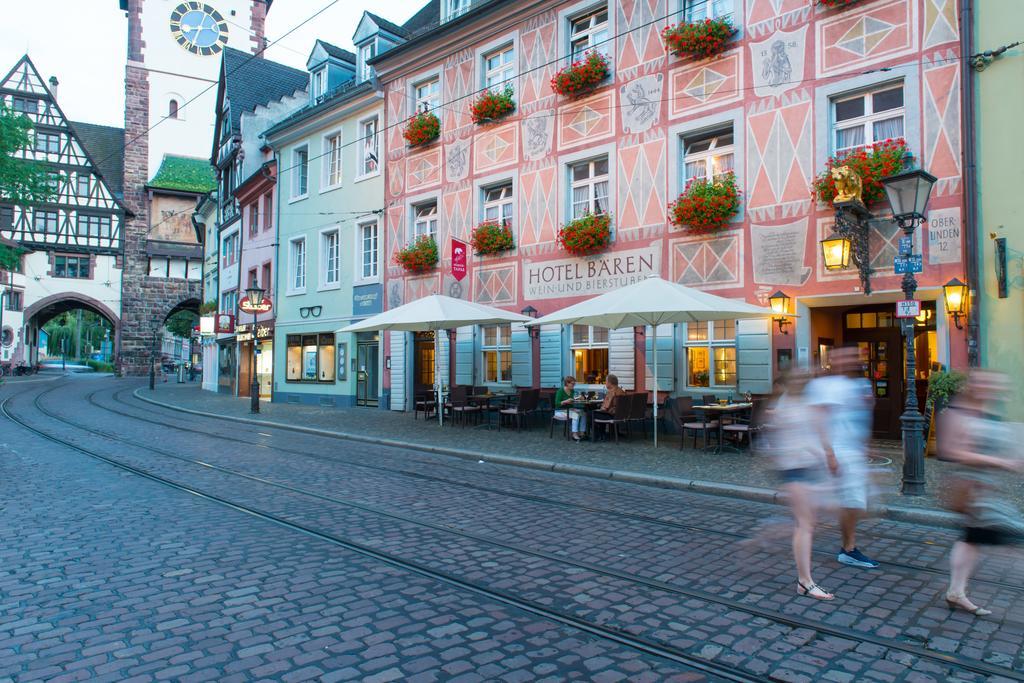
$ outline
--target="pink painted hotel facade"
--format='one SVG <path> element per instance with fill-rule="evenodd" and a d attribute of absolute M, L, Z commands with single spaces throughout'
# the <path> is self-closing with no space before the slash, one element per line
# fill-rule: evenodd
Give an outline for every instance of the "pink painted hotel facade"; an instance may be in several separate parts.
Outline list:
<path fill-rule="evenodd" d="M 768 393 L 778 372 L 790 366 L 824 367 L 830 347 L 856 343 L 876 391 L 876 433 L 895 437 L 905 390 L 922 391 L 930 366 L 966 366 L 965 333 L 952 326 L 944 310 L 940 286 L 954 277 L 963 277 L 960 37 L 957 0 L 862 0 L 840 10 L 823 7 L 814 0 L 599 0 L 569 1 L 495 0 L 471 4 L 442 0 L 440 24 L 372 60 L 386 97 L 385 215 L 387 260 L 383 295 L 388 309 L 435 292 L 540 315 L 654 274 L 688 286 L 763 305 L 779 289 L 790 298 L 789 311 L 799 316 L 785 329 L 769 320 L 659 328 L 657 352 L 650 346 L 649 331 L 546 327 L 533 337 L 525 328 L 463 328 L 442 340 L 442 383 L 555 387 L 566 373 L 596 385 L 611 371 L 626 388 L 653 389 L 652 363 L 658 362 L 659 388 L 677 394 Z M 916 339 L 917 378 L 905 379 L 902 337 L 893 315 L 901 284 L 893 266 L 899 235 L 885 202 L 873 205 L 869 244 L 872 294 L 863 293 L 856 269 L 826 271 L 818 242 L 832 233 L 835 211 L 811 197 L 810 183 L 836 151 L 899 136 L 906 140 L 917 164 L 937 177 L 926 223 L 916 231 L 914 253 L 924 255 L 917 296 L 925 301 Z M 667 208 L 692 177 L 710 177 L 732 169 L 741 193 L 740 211 L 724 229 L 702 234 L 671 224 Z M 412 409 L 413 397 L 433 382 L 432 338 L 392 332 L 385 340 L 385 396 L 394 410 Z M 728 15 L 736 31 L 724 52 L 705 60 L 667 54 L 660 33 L 668 23 Z M 554 93 L 550 81 L 572 54 L 592 49 L 607 55 L 612 75 L 589 95 L 576 100 Z M 451 238 L 469 242 L 473 229 L 486 218 L 505 219 L 511 226 L 516 247 L 493 256 L 470 255 L 467 276 L 458 281 L 451 273 Z M 556 241 L 560 227 L 585 209 L 611 214 L 612 242 L 606 250 L 583 258 L 571 255 Z M 494 122 L 473 124 L 469 108 L 482 87 L 511 83 L 516 111 Z M 392 261 L 395 252 L 423 234 L 435 234 L 441 258 L 436 270 L 410 275 Z M 438 140 L 411 148 L 403 138 L 404 121 L 418 109 L 436 112 L 442 126 Z"/>

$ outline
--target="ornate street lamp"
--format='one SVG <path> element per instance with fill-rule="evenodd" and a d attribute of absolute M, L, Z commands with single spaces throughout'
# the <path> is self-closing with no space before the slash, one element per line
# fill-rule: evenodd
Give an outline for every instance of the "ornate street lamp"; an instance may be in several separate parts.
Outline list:
<path fill-rule="evenodd" d="M 966 308 L 968 296 L 968 286 L 963 282 L 957 278 L 953 278 L 943 286 L 944 299 L 947 312 L 953 316 L 954 324 L 958 330 L 962 330 L 961 318 L 966 317 Z"/>
<path fill-rule="evenodd" d="M 915 338 L 915 322 L 913 318 L 905 318 L 902 322 L 905 339 L 905 368 L 906 386 L 904 411 L 900 419 L 902 424 L 904 458 L 902 492 L 906 495 L 923 495 L 925 491 L 924 464 L 924 419 L 918 408 L 916 385 Z M 917 226 L 926 219 L 925 215 L 932 188 L 937 179 L 926 171 L 919 169 L 910 169 L 901 173 L 881 179 L 892 209 L 893 217 L 906 236 L 902 243 L 911 247 L 907 250 L 899 255 L 905 258 L 911 257 L 913 233 Z M 917 286 L 916 276 L 908 267 L 901 282 L 905 299 L 910 300 L 914 299 Z"/>
<path fill-rule="evenodd" d="M 790 297 L 780 290 L 772 294 L 768 299 L 772 311 L 777 315 L 772 319 L 778 324 L 780 333 L 784 334 L 788 334 L 788 330 L 784 329 L 792 323 L 787 316 L 789 307 Z"/>
<path fill-rule="evenodd" d="M 257 364 L 256 360 L 257 350 L 257 339 L 256 334 L 258 310 L 262 303 L 265 291 L 254 282 L 246 290 L 246 297 L 252 310 L 253 322 L 251 335 L 252 339 L 252 353 L 250 395 L 251 401 L 250 405 L 251 413 L 255 414 L 260 412 L 259 397 L 259 384 L 257 376 Z"/>
<path fill-rule="evenodd" d="M 841 235 L 837 233 L 833 233 L 832 235 L 820 241 L 823 255 L 823 259 L 826 270 L 832 271 L 845 269 L 849 267 L 851 248 L 851 240 L 847 237 Z"/>

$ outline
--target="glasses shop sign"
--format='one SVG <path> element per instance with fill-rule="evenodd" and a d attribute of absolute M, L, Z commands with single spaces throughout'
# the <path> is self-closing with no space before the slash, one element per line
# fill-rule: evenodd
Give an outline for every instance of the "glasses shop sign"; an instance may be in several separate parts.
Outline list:
<path fill-rule="evenodd" d="M 597 295 L 636 283 L 653 274 L 661 274 L 661 250 L 656 244 L 650 247 L 606 253 L 589 257 L 530 262 L 524 263 L 524 296 L 525 300 L 538 299 L 549 299 Z"/>

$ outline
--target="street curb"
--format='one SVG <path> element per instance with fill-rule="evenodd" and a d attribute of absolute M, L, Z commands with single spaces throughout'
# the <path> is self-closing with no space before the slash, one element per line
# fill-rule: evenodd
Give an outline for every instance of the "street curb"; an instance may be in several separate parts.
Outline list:
<path fill-rule="evenodd" d="M 131 393 L 143 402 L 184 413 L 329 437 L 399 448 L 406 448 L 463 459 L 600 479 L 605 479 L 654 487 L 688 491 L 703 494 L 781 505 L 785 504 L 786 495 L 771 489 L 726 483 L 693 480 L 665 475 L 654 475 L 631 471 L 621 471 L 592 466 L 556 462 L 458 449 L 289 424 L 220 414 L 183 407 L 144 396 L 140 387 Z M 891 520 L 947 528 L 959 528 L 960 516 L 945 511 L 889 505 L 882 505 L 872 510 L 873 516 L 883 517 Z"/>

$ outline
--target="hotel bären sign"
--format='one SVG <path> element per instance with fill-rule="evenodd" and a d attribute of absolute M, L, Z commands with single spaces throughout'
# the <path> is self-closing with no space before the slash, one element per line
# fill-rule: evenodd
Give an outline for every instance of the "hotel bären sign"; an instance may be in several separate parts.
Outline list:
<path fill-rule="evenodd" d="M 524 299 L 548 299 L 597 295 L 632 284 L 661 271 L 661 256 L 659 245 L 644 248 L 597 255 L 584 258 L 574 258 L 524 263 Z"/>

